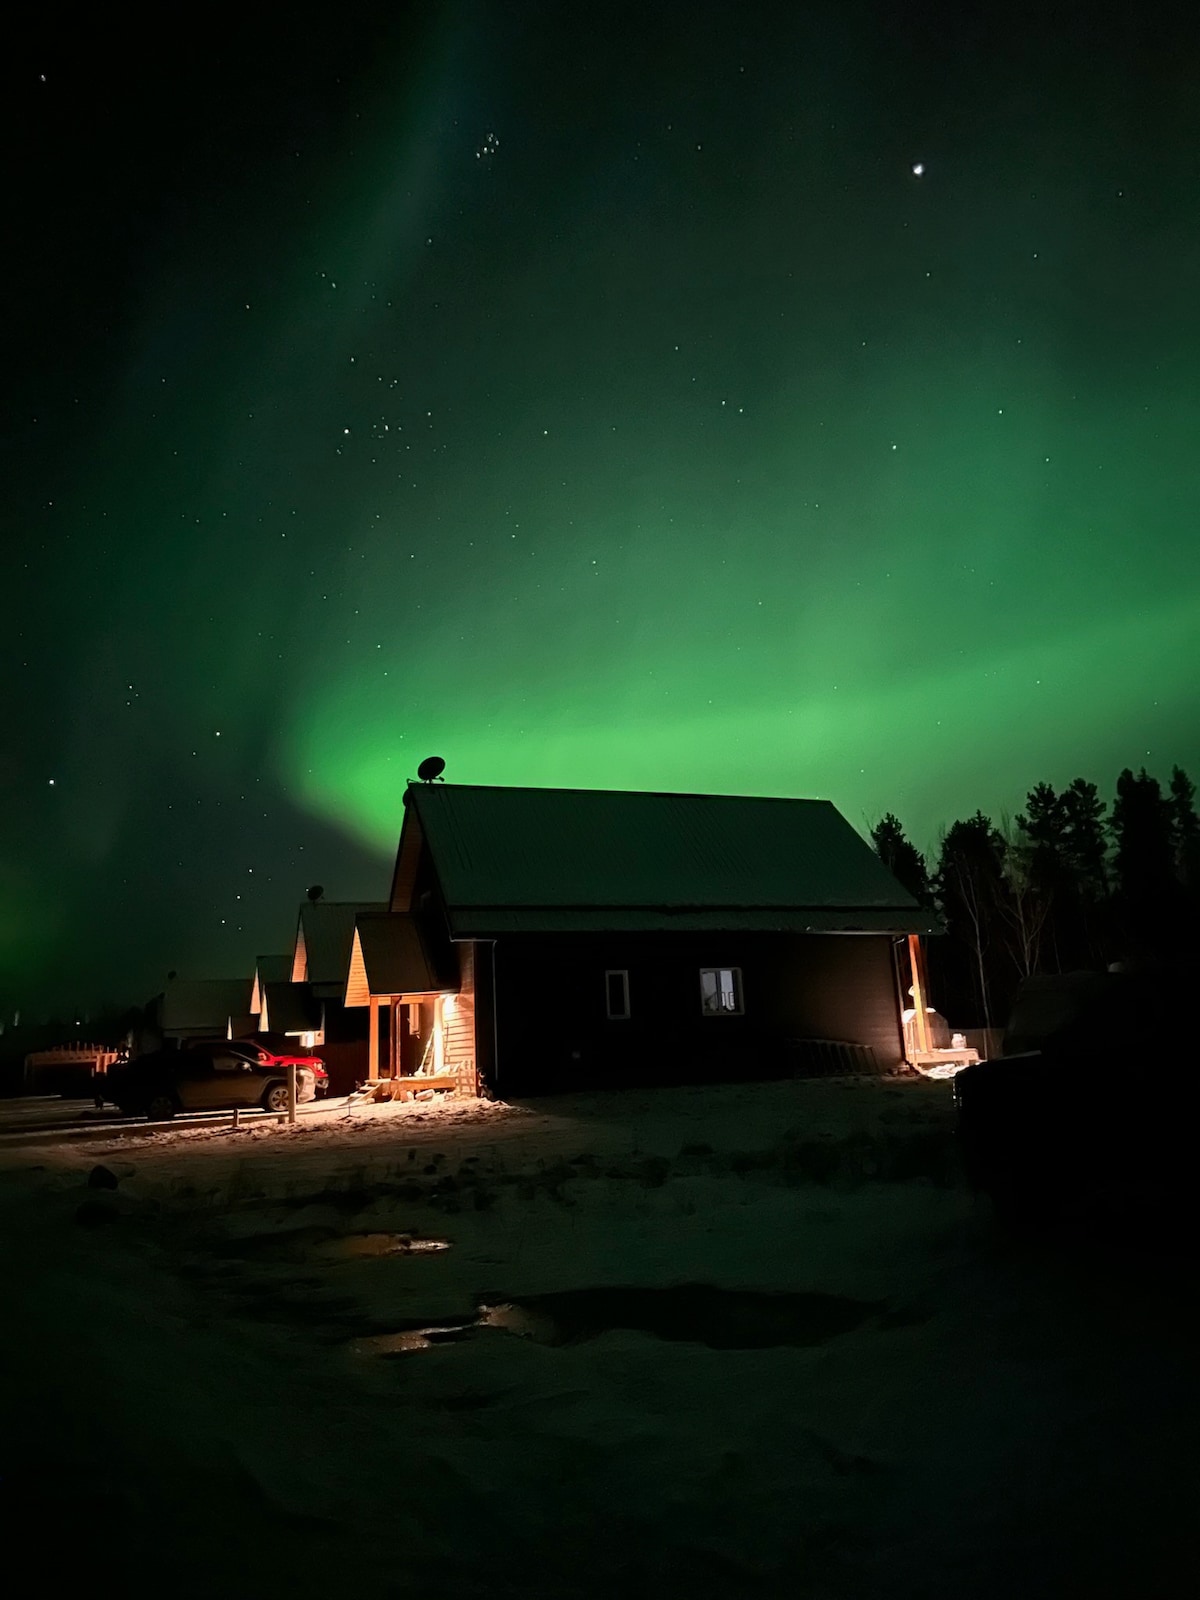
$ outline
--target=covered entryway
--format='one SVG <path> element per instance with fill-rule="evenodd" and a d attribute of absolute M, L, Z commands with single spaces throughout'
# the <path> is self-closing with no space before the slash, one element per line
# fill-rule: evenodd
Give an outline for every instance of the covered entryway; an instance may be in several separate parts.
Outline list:
<path fill-rule="evenodd" d="M 419 1093 L 478 1094 L 475 1066 L 473 993 L 469 982 L 452 981 L 448 972 L 437 972 L 414 919 L 400 914 L 368 913 L 357 918 L 345 999 L 346 1006 L 369 1006 L 369 1083 L 391 1085 L 392 1098 L 408 1098 Z"/>

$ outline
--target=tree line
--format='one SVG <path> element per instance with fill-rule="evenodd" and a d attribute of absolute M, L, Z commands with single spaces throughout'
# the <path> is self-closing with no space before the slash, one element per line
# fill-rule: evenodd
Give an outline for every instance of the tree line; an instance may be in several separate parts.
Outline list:
<path fill-rule="evenodd" d="M 1177 765 L 1165 788 L 1143 768 L 1120 772 L 1111 808 L 1091 781 L 1078 777 L 1060 791 L 1044 781 L 1029 790 L 1022 813 L 998 823 L 980 811 L 954 822 L 940 833 L 936 858 L 930 862 L 911 842 L 898 818 L 889 811 L 870 831 L 879 858 L 922 905 L 941 914 L 946 934 L 929 942 L 928 960 L 933 1001 L 944 1014 L 965 1025 L 1003 1026 L 1021 981 L 1031 975 L 1167 960 L 1195 944 L 1200 906 L 1200 821 L 1195 806 L 1196 786 Z"/>

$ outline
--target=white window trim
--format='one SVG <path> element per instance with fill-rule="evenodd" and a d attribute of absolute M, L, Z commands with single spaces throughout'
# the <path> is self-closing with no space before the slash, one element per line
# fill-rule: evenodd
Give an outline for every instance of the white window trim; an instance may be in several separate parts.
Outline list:
<path fill-rule="evenodd" d="M 745 1002 L 742 978 L 742 969 L 738 966 L 724 967 L 702 967 L 699 971 L 698 980 L 700 989 L 701 1013 L 703 1017 L 713 1019 L 745 1015 Z M 730 972 L 733 976 L 735 997 L 738 1005 L 732 1010 L 721 1009 L 714 1011 L 707 1009 L 704 1003 L 704 974 L 726 972 Z"/>
<path fill-rule="evenodd" d="M 628 969 L 605 969 L 605 991 L 606 1013 L 608 1020 L 630 1020 L 631 1016 L 629 976 Z M 624 1001 L 624 1011 L 614 1011 L 611 1007 L 610 979 L 618 976 L 622 981 Z"/>

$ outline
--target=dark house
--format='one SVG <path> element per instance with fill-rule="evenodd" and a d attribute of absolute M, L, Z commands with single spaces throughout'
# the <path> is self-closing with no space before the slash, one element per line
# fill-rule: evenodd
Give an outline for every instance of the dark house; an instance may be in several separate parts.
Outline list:
<path fill-rule="evenodd" d="M 287 983 L 266 983 L 264 996 L 267 1031 L 289 1035 L 325 1060 L 333 1093 L 348 1092 L 368 1074 L 367 1022 L 362 1011 L 346 1008 L 343 998 L 357 915 L 387 909 L 381 902 L 340 902 L 311 899 L 300 905 Z"/>
<path fill-rule="evenodd" d="M 347 968 L 357 915 L 387 909 L 380 902 L 335 902 L 318 900 L 306 902 L 300 906 L 291 962 L 290 986 L 294 992 L 304 990 L 314 1018 L 314 1044 L 341 1042 L 365 1038 L 359 1013 L 346 1014 L 343 1002 Z M 300 1002 L 294 997 L 291 1004 L 294 1009 Z"/>
<path fill-rule="evenodd" d="M 347 1007 L 369 1006 L 372 1075 L 421 1075 L 469 1081 L 504 1096 L 598 1085 L 768 1075 L 801 1069 L 889 1071 L 905 1058 L 897 946 L 937 927 L 829 802 L 800 799 L 462 786 L 434 783 L 409 785 L 388 913 L 356 917 L 345 996 Z"/>
<path fill-rule="evenodd" d="M 252 979 L 225 979 L 185 980 L 174 977 L 155 1003 L 157 1028 L 164 1042 L 184 1043 L 194 1041 L 227 1039 L 248 1034 L 255 1024 L 251 1009 Z"/>
<path fill-rule="evenodd" d="M 264 1007 L 267 984 L 289 982 L 293 964 L 293 956 L 290 952 L 272 955 L 260 955 L 256 957 L 252 985 L 250 1007 L 251 1013 L 256 1020 L 260 1018 Z M 258 1020 L 257 1025 L 261 1030 L 262 1024 Z"/>

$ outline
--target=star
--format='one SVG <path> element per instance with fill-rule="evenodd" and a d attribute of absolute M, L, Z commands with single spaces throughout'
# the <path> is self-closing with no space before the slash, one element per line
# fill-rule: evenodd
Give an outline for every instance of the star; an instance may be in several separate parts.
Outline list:
<path fill-rule="evenodd" d="M 924 174 L 925 169 L 923 161 L 912 164 L 911 171 L 914 176 L 919 177 Z"/>

